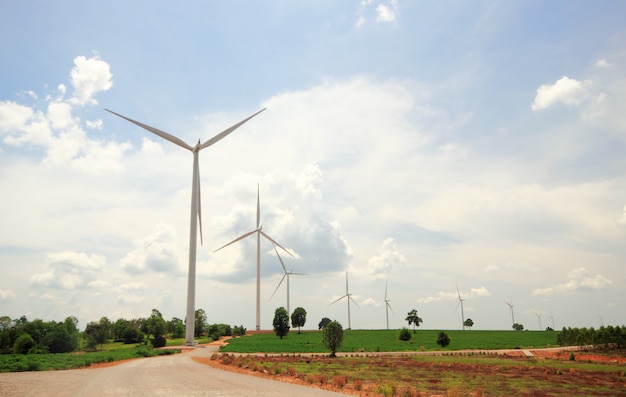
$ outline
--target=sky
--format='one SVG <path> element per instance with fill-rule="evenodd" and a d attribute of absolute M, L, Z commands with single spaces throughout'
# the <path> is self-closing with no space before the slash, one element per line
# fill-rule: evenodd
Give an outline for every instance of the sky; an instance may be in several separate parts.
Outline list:
<path fill-rule="evenodd" d="M 198 246 L 196 308 L 205 309 L 208 322 L 255 327 L 256 242 L 253 236 L 214 253 L 216 249 L 255 227 L 258 187 L 263 231 L 290 251 L 280 255 L 289 271 L 308 274 L 290 276 L 290 311 L 302 306 L 308 313 L 304 329 L 315 329 L 324 316 L 356 329 L 386 329 L 386 288 L 390 329 L 405 327 L 408 312 L 416 308 L 424 329 L 461 329 L 462 315 L 473 320 L 475 329 L 511 329 L 512 317 L 528 329 L 626 325 L 626 98 L 626 2 L 550 1 L 407 1 L 403 0 L 178 2 L 113 0 L 102 2 L 32 0 L 0 3 L 0 282 L 0 316 L 61 321 L 75 315 L 82 330 L 90 320 L 147 317 L 154 307 L 167 319 L 185 317 L 192 168 L 192 153 L 104 110 L 109 109 L 179 137 L 190 145 L 206 140 L 261 109 L 267 109 L 216 144 L 200 152 L 203 244 Z M 261 240 L 261 329 L 271 329 L 275 309 L 287 304 L 286 282 L 273 294 L 284 272 L 270 242 Z M 346 295 L 346 271 L 353 300 L 348 317 Z"/>

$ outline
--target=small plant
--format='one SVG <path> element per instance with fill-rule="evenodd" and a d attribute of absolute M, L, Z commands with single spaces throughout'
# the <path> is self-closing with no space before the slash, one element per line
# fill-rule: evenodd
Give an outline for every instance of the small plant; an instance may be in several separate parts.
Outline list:
<path fill-rule="evenodd" d="M 445 348 L 446 347 L 450 344 L 450 339 L 447 333 L 443 332 L 439 332 L 438 337 L 437 335 L 436 343 L 440 346 Z"/>
<path fill-rule="evenodd" d="M 575 355 L 572 351 L 572 353 L 570 353 L 569 360 L 571 361 L 575 361 Z"/>
<path fill-rule="evenodd" d="M 412 337 L 410 331 L 405 327 L 403 327 L 399 335 L 399 340 L 406 341 L 412 340 L 411 339 Z"/>

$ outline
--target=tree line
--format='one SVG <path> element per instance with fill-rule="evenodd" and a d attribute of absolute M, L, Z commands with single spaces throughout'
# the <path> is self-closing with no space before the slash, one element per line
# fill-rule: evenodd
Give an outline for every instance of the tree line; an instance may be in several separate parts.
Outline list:
<path fill-rule="evenodd" d="M 563 346 L 577 346 L 582 347 L 593 346 L 597 348 L 616 348 L 618 349 L 626 347 L 626 326 L 602 326 L 598 329 L 590 328 L 578 328 L 564 327 L 561 332 L 557 335 L 557 344 Z"/>
<path fill-rule="evenodd" d="M 185 324 L 182 319 L 175 317 L 169 320 L 165 320 L 159 310 L 153 309 L 148 317 L 144 318 L 127 319 L 121 318 L 112 323 L 107 317 L 103 317 L 98 321 L 92 321 L 87 324 L 84 331 L 79 331 L 77 318 L 72 316 L 67 317 L 63 322 L 36 320 L 29 321 L 25 315 L 15 320 L 5 316 L 0 316 L 0 354 L 12 353 L 17 354 L 40 353 L 65 353 L 80 350 L 95 350 L 109 342 L 121 342 L 127 344 L 149 344 L 155 347 L 162 347 L 166 345 L 167 338 L 184 338 Z M 233 326 L 222 324 L 208 324 L 206 313 L 203 309 L 197 309 L 195 313 L 195 322 L 194 337 L 206 336 L 214 340 L 218 339 L 222 336 L 232 336 L 245 335 L 246 329 L 242 326 Z"/>

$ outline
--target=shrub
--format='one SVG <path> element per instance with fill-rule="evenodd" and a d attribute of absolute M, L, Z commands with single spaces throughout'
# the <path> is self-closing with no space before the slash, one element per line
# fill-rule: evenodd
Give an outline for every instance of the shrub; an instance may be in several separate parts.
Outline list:
<path fill-rule="evenodd" d="M 34 340 L 30 334 L 25 333 L 19 336 L 15 341 L 13 348 L 13 352 L 16 354 L 26 354 L 36 345 Z"/>
<path fill-rule="evenodd" d="M 447 347 L 450 343 L 450 339 L 447 333 L 443 332 L 439 332 L 438 336 L 436 340 L 436 343 L 442 347 Z"/>
<path fill-rule="evenodd" d="M 331 352 L 330 357 L 336 357 L 336 352 L 342 344 L 343 340 L 343 329 L 340 323 L 336 321 L 332 321 L 326 325 L 323 330 L 323 342 L 324 346 L 328 348 Z"/>
<path fill-rule="evenodd" d="M 406 341 L 412 340 L 411 339 L 412 337 L 410 331 L 405 327 L 403 327 L 399 335 L 399 340 Z"/>

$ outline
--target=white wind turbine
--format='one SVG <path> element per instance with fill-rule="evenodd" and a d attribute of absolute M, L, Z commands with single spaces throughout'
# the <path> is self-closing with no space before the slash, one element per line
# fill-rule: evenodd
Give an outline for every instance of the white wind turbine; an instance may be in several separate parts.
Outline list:
<path fill-rule="evenodd" d="M 349 294 L 348 285 L 348 273 L 346 268 L 346 294 L 334 301 L 329 305 L 331 305 L 335 303 L 344 298 L 346 298 L 347 302 L 348 310 L 348 329 L 351 329 L 350 304 L 350 300 L 351 301 L 358 307 L 359 307 L 355 300 L 352 298 L 352 294 L 350 292 Z"/>
<path fill-rule="evenodd" d="M 465 326 L 464 311 L 463 302 L 465 299 L 461 297 L 458 287 L 457 285 L 457 288 L 456 286 L 459 303 L 458 302 L 457 306 L 456 310 L 458 310 L 459 304 L 461 308 L 462 322 L 462 329 L 465 330 Z"/>
<path fill-rule="evenodd" d="M 535 312 L 536 317 L 537 316 L 539 324 L 539 329 L 541 332 L 542 328 L 541 317 L 541 313 L 537 312 Z"/>
<path fill-rule="evenodd" d="M 286 277 L 287 283 L 286 282 L 287 291 L 287 312 L 290 316 L 290 275 L 308 275 L 304 273 L 296 273 L 286 269 L 285 265 L 276 248 L 274 245 L 274 249 L 279 259 L 284 272 L 284 274 L 273 293 L 270 298 L 270 301 Z"/>
<path fill-rule="evenodd" d="M 514 305 L 511 297 L 511 303 L 505 301 L 505 302 L 509 307 L 511 312 L 512 320 L 512 325 L 515 325 L 514 314 L 514 307 L 516 305 Z"/>
<path fill-rule="evenodd" d="M 193 156 L 192 190 L 191 195 L 190 229 L 188 277 L 185 344 L 190 345 L 194 345 L 195 311 L 195 292 L 196 270 L 197 242 L 198 220 L 200 228 L 200 238 L 202 242 L 201 201 L 199 167 L 199 152 L 219 141 L 260 113 L 265 110 L 265 108 L 216 135 L 203 143 L 199 140 L 195 146 L 191 146 L 182 140 L 170 134 L 155 128 L 131 119 L 105 108 L 105 110 L 155 134 L 166 140 L 192 152 Z"/>
<path fill-rule="evenodd" d="M 293 254 L 292 254 L 277 242 L 262 231 L 262 227 L 260 223 L 260 210 L 259 187 L 257 185 L 257 202 L 256 225 L 256 229 L 255 229 L 240 236 L 230 242 L 215 250 L 213 252 L 218 251 L 255 233 L 257 234 L 257 261 L 256 297 L 256 330 L 260 330 L 260 239 L 261 235 L 293 257 Z"/>
<path fill-rule="evenodd" d="M 388 310 L 391 309 L 393 313 L 393 311 L 389 303 L 390 301 L 387 297 L 387 288 L 388 284 L 386 280 L 385 293 L 385 298 L 383 302 L 385 303 L 386 309 L 386 320 L 387 330 L 389 330 L 389 329 Z"/>

